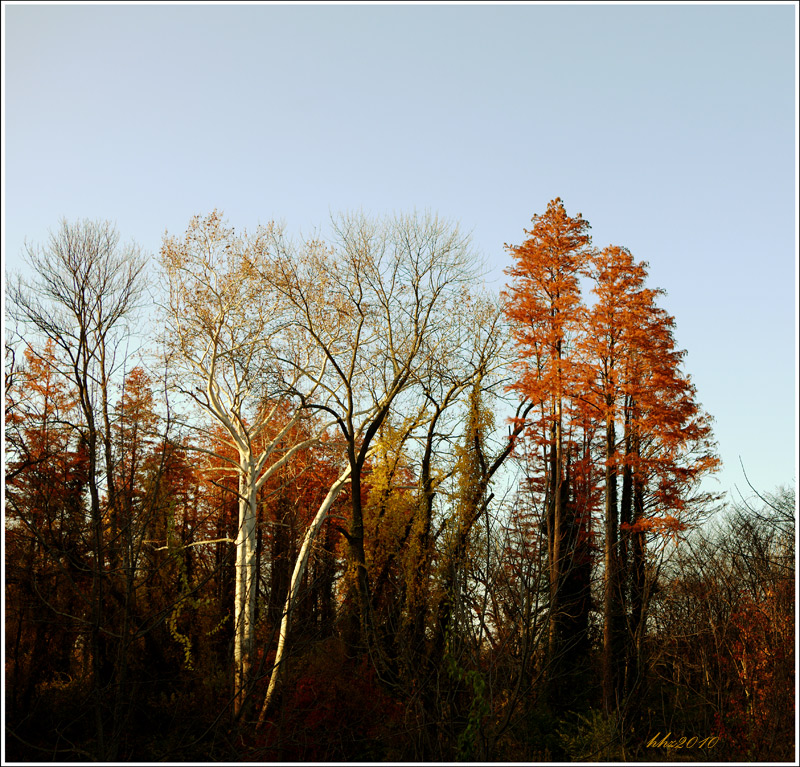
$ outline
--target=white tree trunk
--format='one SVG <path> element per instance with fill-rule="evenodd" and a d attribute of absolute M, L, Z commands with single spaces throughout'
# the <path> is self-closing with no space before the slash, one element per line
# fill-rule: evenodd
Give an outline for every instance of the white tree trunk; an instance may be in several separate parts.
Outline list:
<path fill-rule="evenodd" d="M 350 466 L 347 467 L 332 486 L 307 530 L 295 565 L 286 599 L 280 630 L 278 645 L 268 688 L 258 721 L 258 728 L 262 725 L 277 684 L 279 669 L 283 658 L 288 631 L 292 608 L 297 597 L 305 568 L 307 564 L 313 542 L 326 517 L 331 506 L 342 488 L 350 479 Z"/>
<path fill-rule="evenodd" d="M 253 462 L 247 456 L 242 456 L 239 480 L 239 513 L 236 549 L 234 624 L 235 628 L 234 641 L 234 712 L 238 714 L 244 702 L 244 693 L 248 680 L 254 644 L 255 629 L 256 565 L 256 548 L 257 486 Z"/>

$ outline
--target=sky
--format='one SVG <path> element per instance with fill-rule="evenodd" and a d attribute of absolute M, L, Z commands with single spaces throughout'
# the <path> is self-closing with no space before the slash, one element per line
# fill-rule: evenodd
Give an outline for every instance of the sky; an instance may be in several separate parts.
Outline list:
<path fill-rule="evenodd" d="M 219 209 L 238 230 L 277 219 L 295 234 L 323 230 L 332 213 L 360 210 L 376 216 L 414 210 L 435 212 L 468 230 L 496 291 L 504 285 L 511 260 L 503 244 L 520 244 L 533 215 L 543 213 L 550 199 L 561 197 L 570 216 L 580 212 L 590 222 L 595 246 L 623 245 L 649 264 L 650 286 L 667 290 L 661 304 L 677 319 L 676 337 L 704 408 L 713 416 L 723 469 L 708 489 L 751 496 L 741 466 L 760 493 L 795 483 L 797 472 L 797 7 L 796 3 L 715 4 L 311 5 L 285 4 L 5 4 L 3 10 L 3 260 L 8 275 L 22 269 L 24 243 L 43 243 L 62 218 L 111 220 L 123 238 L 157 255 L 164 233 L 181 234 L 192 216 Z"/>

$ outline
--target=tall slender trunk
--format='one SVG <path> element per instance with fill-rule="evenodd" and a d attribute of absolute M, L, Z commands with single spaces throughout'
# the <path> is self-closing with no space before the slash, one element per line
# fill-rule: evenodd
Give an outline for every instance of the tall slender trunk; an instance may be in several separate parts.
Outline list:
<path fill-rule="evenodd" d="M 120 520 L 120 501 L 117 491 L 114 467 L 113 440 L 109 395 L 110 376 L 108 370 L 106 339 L 101 334 L 98 344 L 98 372 L 100 384 L 100 416 L 102 420 L 102 437 L 105 481 L 110 534 L 105 547 L 108 555 L 109 571 L 108 575 L 110 587 L 114 588 L 120 577 L 127 578 L 128 574 L 127 562 L 128 558 L 124 550 L 126 538 L 131 534 L 131 518 Z M 128 632 L 130 619 L 130 592 L 126 587 L 121 617 L 117 608 L 107 613 L 106 620 L 118 636 L 113 640 L 117 650 L 111 654 L 116 660 L 114 669 L 113 700 L 109 708 L 110 714 L 109 730 L 111 734 L 106 747 L 106 758 L 110 761 L 116 761 L 118 751 L 122 711 L 126 695 L 125 685 L 127 673 Z"/>
<path fill-rule="evenodd" d="M 349 560 L 354 572 L 358 604 L 360 639 L 364 646 L 370 648 L 372 639 L 372 616 L 370 591 L 364 544 L 363 508 L 362 507 L 360 466 L 353 460 L 351 465 L 356 467 L 351 476 L 352 486 L 352 519 L 348 539 Z"/>
<path fill-rule="evenodd" d="M 646 618 L 648 585 L 646 581 L 646 549 L 645 534 L 642 529 L 633 533 L 632 548 L 631 616 L 630 625 L 630 657 L 631 679 L 630 684 L 631 690 L 642 681 L 644 669 L 643 650 L 643 637 Z M 644 482 L 635 470 L 633 481 L 633 524 L 644 520 Z"/>
<path fill-rule="evenodd" d="M 103 530 L 103 520 L 97 476 L 98 472 L 98 436 L 89 386 L 91 378 L 89 370 L 88 339 L 83 334 L 72 366 L 81 408 L 85 421 L 85 438 L 88 460 L 88 480 L 91 527 L 91 545 L 94 562 L 92 573 L 92 596 L 90 616 L 90 642 L 92 661 L 93 695 L 98 759 L 102 761 L 107 759 L 104 719 L 105 709 L 103 695 L 106 684 L 107 658 L 105 638 L 102 634 L 104 611 L 104 582 L 105 572 Z"/>
<path fill-rule="evenodd" d="M 100 384 L 101 405 L 101 414 L 103 425 L 103 440 L 107 500 L 111 537 L 108 550 L 110 569 L 112 575 L 117 572 L 119 565 L 119 510 L 117 506 L 117 497 L 114 470 L 112 424 L 111 426 L 109 395 L 109 378 L 107 370 L 106 349 L 105 339 L 101 338 L 98 347 L 98 360 Z"/>
<path fill-rule="evenodd" d="M 239 520 L 236 542 L 236 567 L 234 619 L 235 632 L 234 639 L 234 713 L 239 714 L 242 709 L 251 666 L 254 641 L 255 605 L 255 586 L 256 572 L 255 563 L 256 543 L 255 538 L 257 513 L 256 494 L 256 480 L 253 463 L 249 455 L 240 455 L 239 491 Z"/>
<path fill-rule="evenodd" d="M 409 651 L 408 663 L 414 677 L 424 670 L 424 658 L 426 615 L 424 604 L 427 597 L 429 572 L 431 564 L 430 535 L 435 489 L 432 470 L 433 442 L 441 410 L 437 409 L 429 425 L 420 468 L 420 495 L 412 522 L 409 534 L 410 545 L 409 550 L 414 553 L 409 565 L 403 586 L 404 592 L 403 597 L 408 623 L 403 629 L 406 636 L 405 646 Z"/>
<path fill-rule="evenodd" d="M 621 601 L 624 606 L 627 600 L 627 579 L 629 567 L 630 534 L 628 528 L 632 521 L 632 487 L 633 477 L 631 461 L 632 449 L 632 425 L 630 409 L 631 398 L 626 395 L 625 406 L 624 449 L 625 459 L 622 474 L 622 489 L 620 501 L 620 523 L 621 529 L 619 537 L 619 553 L 618 558 L 621 577 L 620 587 Z"/>
<path fill-rule="evenodd" d="M 313 543 L 333 503 L 344 485 L 349 481 L 350 473 L 349 466 L 333 484 L 321 505 L 311 524 L 307 530 L 296 561 L 287 595 L 280 628 L 279 640 L 268 688 L 264 702 L 259 716 L 258 727 L 262 725 L 276 688 L 279 673 L 283 659 L 290 623 L 292 610 L 296 602 Z"/>
<path fill-rule="evenodd" d="M 555 403 L 555 416 L 551 432 L 553 439 L 551 447 L 550 493 L 551 503 L 549 534 L 550 562 L 550 591 L 548 653 L 549 668 L 547 690 L 547 698 L 553 693 L 554 685 L 560 675 L 560 670 L 562 663 L 562 625 L 561 603 L 563 572 L 563 530 L 562 467 L 562 427 L 561 400 L 559 396 Z"/>
<path fill-rule="evenodd" d="M 616 704 L 618 655 L 620 650 L 617 645 L 619 614 L 619 607 L 617 546 L 618 542 L 617 497 L 617 470 L 615 465 L 616 451 L 615 426 L 612 413 L 606 418 L 605 515 L 604 576 L 604 595 L 603 654 L 602 658 L 604 711 L 609 714 Z"/>
<path fill-rule="evenodd" d="M 624 619 L 623 634 L 625 665 L 623 687 L 626 695 L 630 692 L 635 676 L 631 663 L 632 632 L 629 613 L 629 594 L 631 582 L 631 541 L 632 535 L 630 528 L 633 518 L 633 468 L 632 464 L 633 450 L 633 442 L 631 409 L 633 405 L 632 398 L 626 394 L 625 405 L 625 427 L 624 440 L 625 460 L 622 476 L 622 487 L 620 503 L 620 526 L 618 563 L 619 569 L 619 591 L 620 609 Z"/>

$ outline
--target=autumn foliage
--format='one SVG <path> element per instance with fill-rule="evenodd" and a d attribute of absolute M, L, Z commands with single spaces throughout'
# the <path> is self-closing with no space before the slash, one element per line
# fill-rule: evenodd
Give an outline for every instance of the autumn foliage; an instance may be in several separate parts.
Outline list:
<path fill-rule="evenodd" d="M 507 245 L 509 285 L 495 296 L 478 284 L 468 238 L 438 217 L 403 216 L 374 222 L 361 215 L 335 218 L 331 239 L 293 242 L 274 224 L 238 235 L 217 212 L 192 219 L 184 237 L 165 236 L 158 269 L 164 291 L 160 326 L 137 326 L 145 347 L 131 353 L 138 278 L 109 235 L 97 251 L 75 233 L 109 233 L 102 227 L 65 224 L 51 251 L 34 251 L 37 279 L 12 289 L 5 383 L 5 756 L 12 761 L 670 761 L 674 753 L 647 745 L 655 733 L 718 738 L 712 757 L 723 761 L 790 760 L 794 754 L 795 506 L 793 489 L 722 505 L 706 481 L 718 466 L 712 423 L 685 368 L 675 320 L 659 305 L 664 293 L 648 284 L 647 265 L 622 246 L 594 247 L 588 222 L 556 199 L 534 217 L 520 245 Z M 703 761 L 710 753 L 684 752 L 681 759 Z"/>

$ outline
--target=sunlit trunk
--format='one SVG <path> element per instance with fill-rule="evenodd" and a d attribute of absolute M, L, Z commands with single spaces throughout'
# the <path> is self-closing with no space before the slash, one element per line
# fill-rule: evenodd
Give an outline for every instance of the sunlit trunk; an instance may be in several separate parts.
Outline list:
<path fill-rule="evenodd" d="M 239 516 L 236 543 L 236 568 L 234 622 L 235 629 L 234 642 L 234 713 L 239 714 L 244 703 L 245 693 L 248 682 L 254 644 L 255 613 L 256 547 L 256 485 L 253 465 L 248 455 L 242 455 L 241 459 L 239 481 Z"/>
<path fill-rule="evenodd" d="M 349 481 L 350 471 L 349 466 L 332 486 L 307 530 L 294 568 L 287 596 L 280 628 L 279 640 L 268 689 L 259 717 L 258 726 L 262 724 L 275 691 L 281 663 L 283 659 L 290 623 L 292 610 L 297 599 L 300 587 L 310 554 L 312 545 L 333 503 L 344 485 Z"/>

